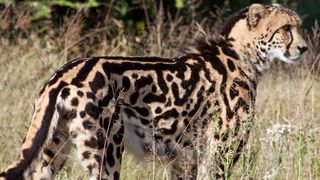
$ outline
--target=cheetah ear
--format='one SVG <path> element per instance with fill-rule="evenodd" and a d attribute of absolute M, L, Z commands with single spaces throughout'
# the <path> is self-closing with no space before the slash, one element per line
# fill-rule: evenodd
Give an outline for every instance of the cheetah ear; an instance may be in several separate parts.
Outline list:
<path fill-rule="evenodd" d="M 277 3 L 273 3 L 272 6 L 277 7 L 283 7 L 281 5 Z"/>
<path fill-rule="evenodd" d="M 263 5 L 259 4 L 252 4 L 249 8 L 248 17 L 248 21 L 250 26 L 254 27 L 258 24 L 259 20 L 266 16 L 269 12 Z"/>

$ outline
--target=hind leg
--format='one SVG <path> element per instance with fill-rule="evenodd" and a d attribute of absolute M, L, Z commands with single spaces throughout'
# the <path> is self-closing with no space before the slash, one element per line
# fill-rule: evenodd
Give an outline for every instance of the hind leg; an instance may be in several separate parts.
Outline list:
<path fill-rule="evenodd" d="M 79 88 L 71 86 L 72 87 L 68 87 L 68 96 L 63 96 L 64 100 L 62 97 L 58 107 L 61 116 L 73 117 L 66 122 L 67 126 L 67 130 L 72 143 L 75 147 L 77 157 L 85 171 L 87 172 L 92 180 L 102 179 L 106 179 L 107 176 L 104 170 L 102 158 L 102 151 L 104 144 L 105 139 L 105 135 L 104 130 L 100 128 L 99 122 L 98 120 L 101 114 L 101 110 L 95 101 L 95 98 L 89 98 L 85 95 L 83 93 L 79 93 Z"/>
<path fill-rule="evenodd" d="M 110 179 L 118 180 L 120 176 L 121 163 L 122 159 L 122 155 L 124 148 L 123 140 L 124 130 L 124 126 L 122 122 L 122 120 L 116 119 L 114 119 L 115 117 L 110 120 L 117 123 L 112 123 L 112 128 L 110 123 L 109 127 L 106 131 L 108 135 L 108 142 L 105 147 L 105 152 L 104 157 L 105 161 L 106 172 L 109 176 Z M 120 117 L 116 115 L 116 118 Z"/>
<path fill-rule="evenodd" d="M 76 108 L 70 99 L 76 95 L 70 93 L 73 87 L 73 86 L 63 88 L 58 96 L 57 101 L 56 108 L 57 112 L 55 116 L 58 122 L 57 127 L 50 141 L 44 147 L 37 160 L 30 170 L 29 175 L 33 179 L 53 179 L 54 175 L 62 168 L 69 154 L 71 149 L 70 136 L 68 129 L 71 122 L 73 122 L 77 115 Z M 67 93 L 70 96 L 66 96 Z"/>
<path fill-rule="evenodd" d="M 40 158 L 38 158 L 30 172 L 31 179 L 52 179 L 63 166 L 65 162 L 66 161 L 70 151 L 70 146 L 68 143 L 67 137 L 64 134 L 60 133 L 56 133 L 53 137 L 49 144 L 45 146 L 43 152 L 40 154 Z"/>
<path fill-rule="evenodd" d="M 91 179 L 119 179 L 120 172 L 120 168 L 123 146 L 122 138 L 124 130 L 123 123 L 120 123 L 119 116 L 119 107 L 115 104 L 110 103 L 108 107 L 106 107 L 105 112 L 99 107 L 97 102 L 95 101 L 96 97 L 90 98 L 82 97 L 78 98 L 77 115 L 75 119 L 69 126 L 69 133 L 72 138 L 73 143 L 75 144 L 77 156 L 82 165 L 89 175 Z"/>
<path fill-rule="evenodd" d="M 185 147 L 187 148 L 183 149 L 181 153 L 182 153 L 174 162 L 172 172 L 172 179 L 175 180 L 195 180 L 197 177 L 197 153 L 194 149 L 190 147 Z"/>
<path fill-rule="evenodd" d="M 84 135 L 87 137 L 91 136 L 90 141 L 93 142 L 97 141 L 98 148 L 93 147 L 89 144 L 97 144 L 95 143 L 88 143 L 83 146 L 79 149 L 77 149 L 81 151 L 78 153 L 83 155 L 82 151 L 87 152 L 96 151 L 93 149 L 99 149 L 99 156 L 95 155 L 94 159 L 100 161 L 99 166 L 100 175 L 105 179 L 111 179 L 118 180 L 120 176 L 121 163 L 122 157 L 122 153 L 124 149 L 123 139 L 124 131 L 124 127 L 123 122 L 119 115 L 120 111 L 120 106 L 117 101 L 110 103 L 107 109 L 109 113 L 101 113 L 98 119 L 100 129 L 94 134 L 91 128 L 91 135 Z M 83 161 L 84 166 L 87 166 L 87 170 L 88 168 L 90 174 L 91 168 L 96 166 L 92 158 L 88 157 L 87 163 Z M 97 177 L 93 174 L 91 174 L 91 179 L 95 179 Z M 80 140 L 80 143 L 84 140 Z M 86 153 L 84 154 L 90 154 Z"/>
<path fill-rule="evenodd" d="M 108 118 L 100 114 L 98 119 L 94 118 L 88 114 L 91 114 L 86 111 L 83 118 L 85 120 L 69 129 L 77 129 L 77 131 L 71 131 L 71 134 L 74 136 L 73 141 L 76 147 L 77 152 L 77 156 L 81 162 L 82 165 L 87 172 L 92 180 L 103 179 L 119 179 L 120 174 L 121 160 L 123 148 L 123 144 L 122 139 L 124 131 L 123 123 L 117 123 L 119 119 L 114 117 Z M 103 126 L 97 125 L 97 124 L 98 121 Z M 90 111 L 88 108 L 85 110 Z M 119 117 L 118 115 L 115 117 Z"/>
<path fill-rule="evenodd" d="M 80 161 L 82 166 L 89 175 L 91 180 L 108 179 L 109 179 L 106 173 L 105 174 L 104 164 L 102 158 L 102 156 L 103 142 L 99 142 L 99 138 L 101 131 L 92 129 L 92 131 L 82 132 L 76 134 L 73 140 L 74 145 L 75 143 L 76 149 L 76 153 L 77 157 Z"/>

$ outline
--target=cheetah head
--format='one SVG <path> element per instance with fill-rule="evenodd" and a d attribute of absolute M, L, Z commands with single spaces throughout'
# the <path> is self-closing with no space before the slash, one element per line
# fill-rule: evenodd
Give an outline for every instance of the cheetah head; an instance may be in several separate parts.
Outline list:
<path fill-rule="evenodd" d="M 299 16 L 293 11 L 285 8 L 277 4 L 270 6 L 266 6 L 259 4 L 252 4 L 250 7 L 243 9 L 240 13 L 233 16 L 227 23 L 222 32 L 223 35 L 233 43 L 234 47 L 241 57 L 248 59 L 254 63 L 259 71 L 262 71 L 269 68 L 270 64 L 273 60 L 280 60 L 289 63 L 295 63 L 299 61 L 299 59 L 307 49 L 306 41 L 302 37 L 299 29 L 302 22 Z"/>

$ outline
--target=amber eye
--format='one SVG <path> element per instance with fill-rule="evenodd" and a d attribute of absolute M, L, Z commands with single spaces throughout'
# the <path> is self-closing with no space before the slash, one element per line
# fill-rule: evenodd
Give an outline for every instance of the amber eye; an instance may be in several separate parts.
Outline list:
<path fill-rule="evenodd" d="M 290 25 L 286 25 L 284 26 L 283 27 L 284 31 L 289 32 L 291 30 L 292 26 Z"/>

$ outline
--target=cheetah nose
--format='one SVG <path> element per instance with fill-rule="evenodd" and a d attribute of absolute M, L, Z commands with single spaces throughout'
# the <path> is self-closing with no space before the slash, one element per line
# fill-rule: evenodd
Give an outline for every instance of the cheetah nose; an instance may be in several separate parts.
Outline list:
<path fill-rule="evenodd" d="M 302 54 L 307 51 L 308 47 L 306 46 L 298 46 L 298 51 L 299 49 L 300 54 Z"/>

